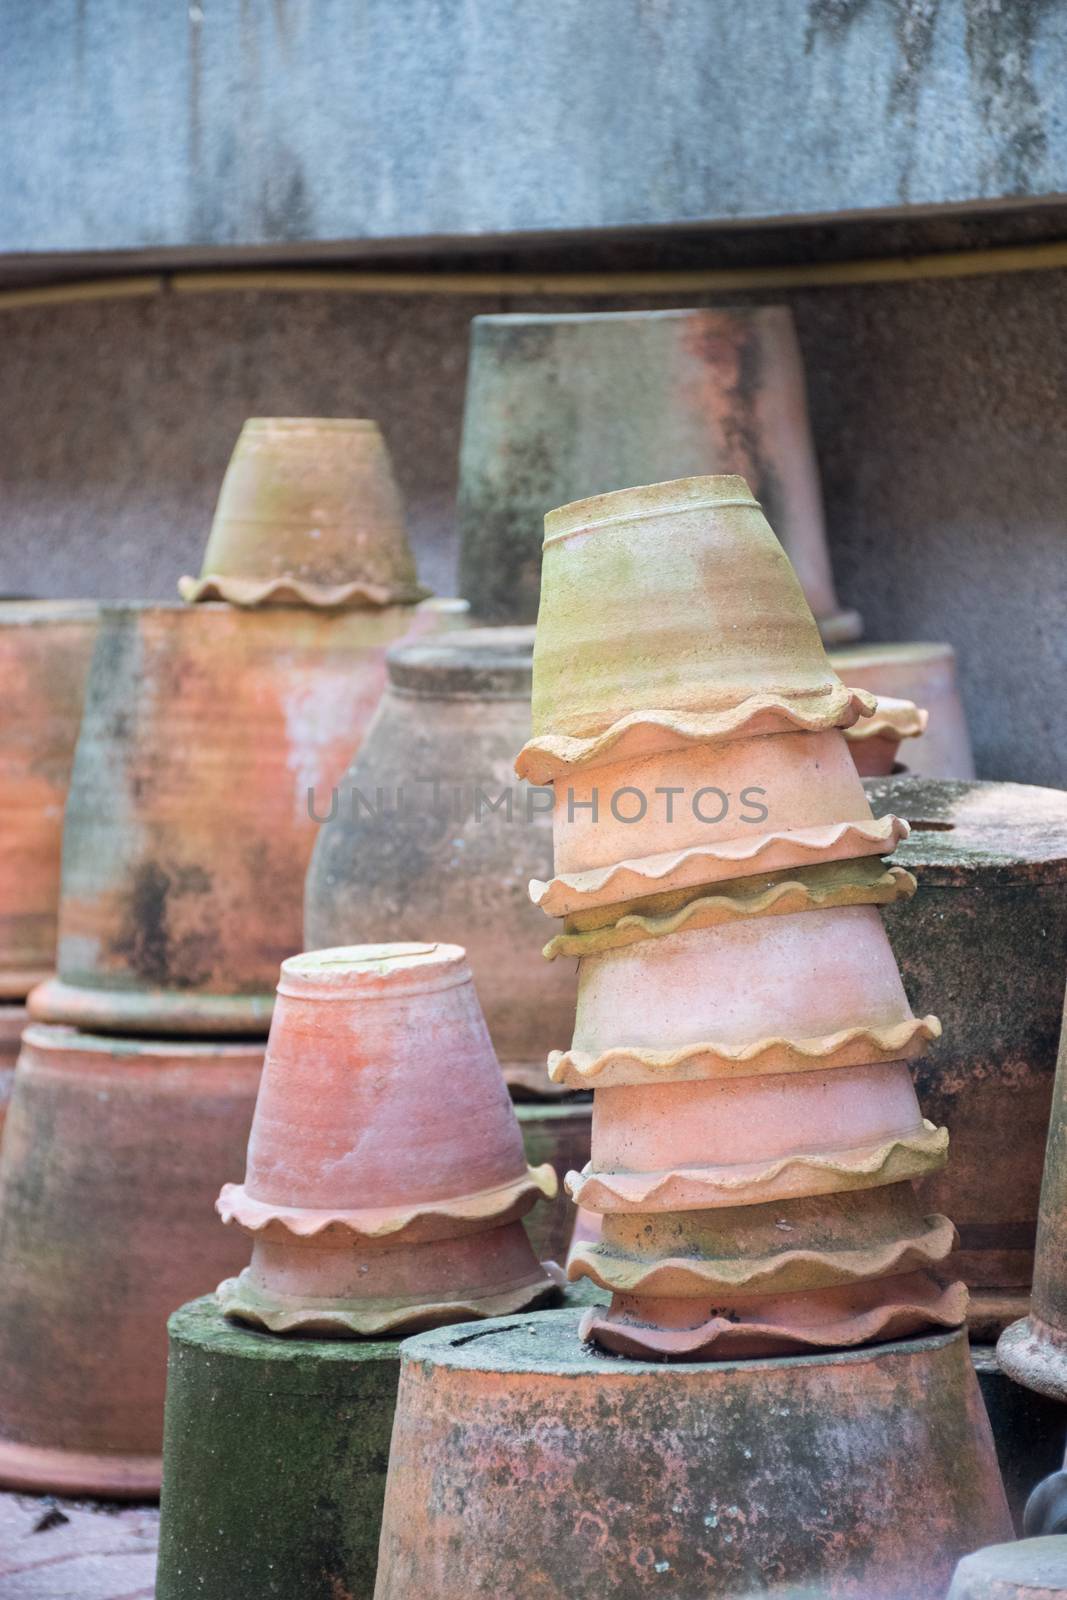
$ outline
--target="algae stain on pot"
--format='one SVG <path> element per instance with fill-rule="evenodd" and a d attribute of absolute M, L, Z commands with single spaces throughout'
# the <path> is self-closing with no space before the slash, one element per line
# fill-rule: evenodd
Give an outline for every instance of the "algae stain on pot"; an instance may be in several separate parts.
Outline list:
<path fill-rule="evenodd" d="M 125 961 L 138 976 L 152 984 L 194 987 L 205 982 L 210 973 L 208 933 L 177 935 L 171 923 L 174 903 L 186 896 L 200 897 L 211 892 L 211 876 L 197 866 L 169 872 L 152 859 L 137 867 L 126 902 L 119 932 L 108 953 Z"/>

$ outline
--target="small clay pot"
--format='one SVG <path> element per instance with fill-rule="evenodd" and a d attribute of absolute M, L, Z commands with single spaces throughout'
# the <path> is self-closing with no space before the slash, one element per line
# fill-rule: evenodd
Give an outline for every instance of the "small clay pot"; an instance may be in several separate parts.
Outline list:
<path fill-rule="evenodd" d="M 408 544 L 403 508 L 385 444 L 377 424 L 368 420 L 312 418 L 252 418 L 244 423 L 223 481 L 199 579 L 183 578 L 178 587 L 187 601 L 222 600 L 244 606 L 291 605 L 320 608 L 380 607 L 411 604 L 429 594 L 416 580 L 415 563 Z"/>
<path fill-rule="evenodd" d="M 302 946 L 303 881 L 323 808 L 371 718 L 384 682 L 386 648 L 410 629 L 418 613 L 409 608 L 331 613 L 298 608 L 251 611 L 210 604 L 198 605 L 106 607 L 90 675 L 65 824 L 58 977 L 35 991 L 30 1011 L 37 1019 L 138 1034 L 266 1034 L 279 962 Z"/>
<path fill-rule="evenodd" d="M 860 633 L 860 618 L 838 606 L 827 549 L 820 486 L 807 409 L 803 364 L 791 313 L 784 305 L 591 314 L 481 316 L 472 323 L 459 485 L 461 586 L 479 617 L 496 622 L 533 622 L 537 615 L 542 519 L 545 508 L 637 483 L 650 484 L 697 474 L 739 473 L 751 484 L 790 557 L 825 638 L 848 639 Z"/>
<path fill-rule="evenodd" d="M 974 761 L 966 718 L 957 680 L 955 651 L 948 643 L 874 643 L 833 650 L 830 655 L 831 666 L 845 683 L 878 695 L 907 700 L 926 710 L 929 722 L 920 736 L 908 740 L 906 762 L 912 777 L 966 780 L 975 778 Z"/>
<path fill-rule="evenodd" d="M 466 949 L 494 1046 L 511 1088 L 539 1095 L 555 1092 L 544 1071 L 547 1052 L 569 1034 L 576 993 L 575 968 L 568 962 L 545 963 L 538 954 L 545 937 L 544 918 L 529 902 L 528 880 L 549 876 L 552 866 L 551 797 L 516 784 L 511 768 L 515 750 L 528 733 L 533 629 L 483 629 L 449 635 L 390 651 L 389 679 L 378 714 L 338 787 L 335 812 L 318 832 L 306 885 L 304 943 L 307 948 L 376 941 L 386 928 L 394 939 L 418 939 L 427 930 Z"/>
<path fill-rule="evenodd" d="M 922 738 L 928 724 L 928 713 L 908 701 L 879 695 L 874 713 L 845 730 L 844 735 L 858 774 L 862 777 L 889 776 L 897 769 L 900 746 L 905 739 L 911 741 Z"/>
<path fill-rule="evenodd" d="M 578 1313 L 567 1310 L 486 1323 L 473 1340 L 468 1330 L 439 1330 L 405 1342 L 383 1515 L 376 1600 L 404 1600 L 423 1593 L 440 1600 L 465 1600 L 472 1594 L 548 1600 L 610 1594 L 613 1600 L 668 1596 L 731 1600 L 765 1590 L 837 1600 L 941 1600 L 957 1558 L 980 1543 L 1011 1538 L 1011 1525 L 989 1428 L 963 1334 L 958 1331 L 829 1355 L 677 1364 L 606 1358 L 578 1340 Z"/>
<path fill-rule="evenodd" d="M 99 605 L 88 601 L 0 601 L 0 681 L 4 688 L 0 722 L 0 807 L 4 819 L 0 837 L 0 999 L 20 1000 L 54 968 L 63 816 L 81 714 L 85 686 L 99 615 Z"/>
<path fill-rule="evenodd" d="M 0 1270 L 5 1288 L 0 1303 L 0 1483 L 10 1488 L 116 1498 L 148 1498 L 159 1492 L 166 1358 L 166 1320 L 172 1308 L 238 1267 L 244 1253 L 240 1239 L 219 1229 L 211 1208 L 221 1177 L 239 1160 L 248 1134 L 263 1055 L 262 1045 L 117 1040 L 31 1024 L 24 1035 L 0 1163 Z"/>
<path fill-rule="evenodd" d="M 10 1002 L 0 1004 L 0 1135 L 2 1131 L 13 1088 L 14 1074 L 22 1033 L 29 1020 L 28 1014 L 23 1006 Z"/>
<path fill-rule="evenodd" d="M 551 1296 L 557 1282 L 539 1266 L 520 1221 L 540 1196 L 555 1197 L 557 1180 L 551 1167 L 527 1168 L 520 1131 L 493 1051 L 462 948 L 438 944 L 397 944 L 324 950 L 284 962 L 243 1185 L 226 1184 L 217 1204 L 224 1221 L 237 1221 L 255 1236 L 252 1264 L 238 1278 L 219 1287 L 225 1313 L 276 1331 L 378 1336 L 517 1309 Z"/>
<path fill-rule="evenodd" d="M 795 574 L 744 478 L 721 476 L 684 479 L 602 495 L 551 511 L 546 517 L 541 604 L 535 645 L 531 738 L 518 762 L 519 774 L 539 783 L 577 765 L 648 754 L 688 741 L 726 741 L 771 732 L 819 731 L 848 725 L 874 708 L 870 696 L 846 689 L 829 667 L 816 626 Z"/>

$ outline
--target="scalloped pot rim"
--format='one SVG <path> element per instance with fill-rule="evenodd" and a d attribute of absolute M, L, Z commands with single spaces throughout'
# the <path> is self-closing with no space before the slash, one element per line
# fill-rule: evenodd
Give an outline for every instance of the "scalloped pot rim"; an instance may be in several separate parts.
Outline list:
<path fill-rule="evenodd" d="M 245 608 L 271 605 L 304 607 L 327 610 L 352 609 L 382 609 L 393 606 L 414 606 L 431 596 L 432 591 L 419 584 L 391 587 L 359 581 L 333 585 L 323 585 L 288 575 L 267 579 L 208 574 L 197 578 L 183 575 L 178 584 L 180 597 L 190 605 L 206 601 L 222 601 Z"/>

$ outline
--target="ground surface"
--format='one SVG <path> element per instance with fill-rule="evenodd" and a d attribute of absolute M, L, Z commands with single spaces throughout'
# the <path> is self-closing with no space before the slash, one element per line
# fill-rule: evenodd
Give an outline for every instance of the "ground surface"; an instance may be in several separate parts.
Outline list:
<path fill-rule="evenodd" d="M 143 1506 L 120 1507 L 4 1493 L 0 1495 L 0 1593 L 4 1600 L 153 1600 L 159 1517 L 158 1508 Z"/>

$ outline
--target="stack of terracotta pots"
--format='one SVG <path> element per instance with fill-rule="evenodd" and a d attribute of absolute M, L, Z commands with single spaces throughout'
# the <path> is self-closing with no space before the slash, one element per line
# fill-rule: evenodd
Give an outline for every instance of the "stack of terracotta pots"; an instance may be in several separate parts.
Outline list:
<path fill-rule="evenodd" d="M 876 907 L 912 893 L 913 879 L 877 859 L 908 832 L 893 816 L 875 821 L 841 731 L 874 710 L 870 696 L 843 687 L 829 668 L 802 592 L 746 483 L 736 476 L 685 480 L 581 501 L 547 517 L 541 614 L 536 645 L 533 734 L 517 765 L 522 776 L 555 785 L 555 876 L 531 888 L 541 908 L 566 920 L 561 948 L 581 961 L 573 1045 L 549 1059 L 554 1082 L 595 1089 L 591 1167 L 570 1181 L 574 1200 L 603 1216 L 601 1241 L 577 1245 L 569 1270 L 612 1292 L 612 1307 L 588 1312 L 585 1330 L 615 1352 L 683 1356 L 774 1354 L 800 1348 L 847 1346 L 962 1322 L 967 1293 L 943 1268 L 957 1238 L 948 1219 L 920 1213 L 910 1182 L 944 1164 L 948 1135 L 922 1120 L 907 1064 L 940 1032 L 937 1018 L 912 1015 Z"/>
<path fill-rule="evenodd" d="M 373 423 L 277 419 L 246 424 L 223 485 L 202 582 L 185 588 L 196 604 L 103 607 L 74 763 L 64 832 L 57 975 L 38 985 L 28 1003 L 33 1018 L 16 1075 L 0 1189 L 0 1268 L 8 1288 L 0 1308 L 0 1482 L 110 1494 L 151 1494 L 159 1485 L 167 1314 L 241 1264 L 241 1244 L 212 1223 L 212 1199 L 247 1142 L 279 963 L 300 948 L 303 878 L 314 840 L 316 795 L 337 781 L 378 703 L 389 642 L 440 619 L 423 610 L 385 447 Z"/>

